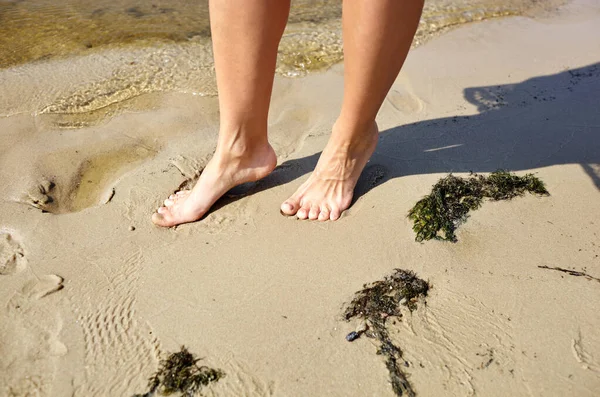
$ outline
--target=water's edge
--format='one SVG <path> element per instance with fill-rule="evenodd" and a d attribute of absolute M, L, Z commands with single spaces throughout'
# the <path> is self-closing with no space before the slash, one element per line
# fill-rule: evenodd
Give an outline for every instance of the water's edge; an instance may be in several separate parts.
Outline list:
<path fill-rule="evenodd" d="M 179 92 L 205 96 L 216 95 L 207 1 L 174 0 L 159 0 L 141 3 L 136 0 L 71 0 L 62 3 L 55 0 L 0 0 L 0 77 L 7 95 L 0 97 L 0 115 L 5 116 L 23 112 L 49 114 L 95 114 L 93 118 L 104 118 L 107 108 L 147 93 L 160 92 Z M 295 77 L 326 69 L 343 60 L 341 21 L 341 2 L 321 0 L 295 0 L 292 5 L 289 22 L 279 47 L 277 72 L 280 76 Z M 412 47 L 418 46 L 458 25 L 509 15 L 539 15 L 555 9 L 566 0 L 539 1 L 535 0 L 429 0 L 426 4 Z M 24 90 L 30 84 L 38 91 L 29 101 L 26 94 L 17 104 L 10 93 Z M 47 80 L 40 71 L 45 71 L 53 78 L 50 85 Z M 54 63 L 52 74 L 44 64 Z"/>

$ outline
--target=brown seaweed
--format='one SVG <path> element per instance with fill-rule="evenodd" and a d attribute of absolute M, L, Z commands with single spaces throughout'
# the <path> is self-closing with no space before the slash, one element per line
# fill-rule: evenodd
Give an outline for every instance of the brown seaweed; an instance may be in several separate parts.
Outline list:
<path fill-rule="evenodd" d="M 377 354 L 384 356 L 386 365 L 389 372 L 393 391 L 398 396 L 405 394 L 410 397 L 414 397 L 416 394 L 401 367 L 403 353 L 401 349 L 393 343 L 386 327 L 387 320 L 391 317 L 401 318 L 401 306 L 406 306 L 411 312 L 417 308 L 416 302 L 419 297 L 426 296 L 430 286 L 427 282 L 417 277 L 413 272 L 400 269 L 395 269 L 393 273 L 382 280 L 363 286 L 363 289 L 357 292 L 354 298 L 345 309 L 343 316 L 346 321 L 355 318 L 366 322 L 370 329 L 364 332 L 366 336 L 376 339 L 379 343 Z M 354 340 L 358 336 L 352 335 L 348 340 Z"/>
<path fill-rule="evenodd" d="M 148 384 L 149 391 L 143 394 L 137 394 L 132 397 L 151 397 L 157 395 L 162 395 L 167 396 L 177 392 L 186 397 L 192 397 L 197 393 L 201 391 L 202 387 L 206 386 L 221 379 L 225 374 L 220 370 L 198 365 L 199 359 L 193 354 L 189 352 L 184 345 L 179 352 L 169 354 L 165 359 L 161 360 L 157 372 L 149 379 Z"/>

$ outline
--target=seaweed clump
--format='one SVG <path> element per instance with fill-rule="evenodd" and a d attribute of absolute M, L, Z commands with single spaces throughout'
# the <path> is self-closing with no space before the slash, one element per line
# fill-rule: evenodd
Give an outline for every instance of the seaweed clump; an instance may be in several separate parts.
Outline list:
<path fill-rule="evenodd" d="M 353 299 L 345 309 L 343 316 L 346 321 L 356 318 L 366 323 L 360 332 L 371 338 L 377 339 L 380 344 L 377 354 L 384 355 L 393 390 L 397 396 L 402 396 L 405 392 L 407 396 L 412 397 L 416 395 L 400 366 L 403 351 L 393 343 L 386 327 L 387 320 L 391 317 L 402 317 L 401 306 L 406 306 L 411 312 L 417 308 L 416 302 L 419 297 L 426 296 L 430 287 L 427 282 L 417 277 L 413 272 L 400 269 L 395 269 L 393 274 L 373 283 L 364 285 L 362 290 L 358 291 Z M 352 332 L 352 338 L 347 338 L 350 342 L 360 335 L 356 332 Z"/>
<path fill-rule="evenodd" d="M 521 177 L 504 170 L 499 170 L 487 176 L 473 174 L 467 179 L 457 177 L 451 174 L 437 182 L 429 195 L 421 199 L 409 212 L 408 217 L 414 221 L 413 229 L 416 233 L 416 241 L 435 239 L 456 242 L 455 230 L 466 221 L 469 211 L 479 209 L 485 197 L 495 201 L 502 200 L 508 200 L 523 195 L 526 191 L 534 194 L 545 195 L 549 194 L 543 182 L 532 174 L 527 174 Z"/>
<path fill-rule="evenodd" d="M 160 361 L 159 367 L 156 373 L 149 379 L 148 384 L 149 391 L 144 394 L 137 394 L 132 397 L 151 397 L 157 395 L 170 395 L 177 392 L 186 397 L 192 397 L 205 386 L 222 378 L 225 374 L 220 370 L 198 365 L 199 359 L 193 354 L 189 352 L 184 345 L 179 352 L 169 354 L 167 358 Z"/>

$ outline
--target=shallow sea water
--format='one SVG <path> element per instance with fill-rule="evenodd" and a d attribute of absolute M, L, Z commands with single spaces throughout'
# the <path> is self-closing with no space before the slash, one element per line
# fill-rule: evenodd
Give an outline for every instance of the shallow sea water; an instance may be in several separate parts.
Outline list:
<path fill-rule="evenodd" d="M 33 63 L 102 54 L 103 62 L 89 62 L 89 79 L 79 84 L 61 84 L 58 80 L 53 89 L 56 93 L 51 100 L 33 104 L 36 113 L 82 114 L 96 111 L 146 93 L 157 92 L 181 92 L 204 96 L 216 94 L 207 0 L 0 0 L 0 83 L 4 72 L 9 68 L 19 73 L 19 67 Z M 279 48 L 277 73 L 290 77 L 296 77 L 327 68 L 343 60 L 341 25 L 341 1 L 313 0 L 294 0 L 288 24 Z M 428 0 L 413 45 L 418 46 L 432 37 L 458 25 L 507 15 L 524 15 L 533 16 L 556 8 L 563 0 Z M 0 97 L 0 114 L 7 114 Z"/>

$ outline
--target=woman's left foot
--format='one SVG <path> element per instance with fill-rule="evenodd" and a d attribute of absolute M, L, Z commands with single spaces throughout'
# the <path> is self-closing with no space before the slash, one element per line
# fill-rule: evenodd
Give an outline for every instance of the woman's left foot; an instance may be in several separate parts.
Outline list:
<path fill-rule="evenodd" d="M 332 136 L 321 155 L 313 173 L 288 200 L 281 205 L 282 213 L 289 216 L 296 215 L 299 219 L 324 220 L 337 220 L 341 215 L 351 204 L 355 187 L 361 173 L 375 149 L 378 138 L 378 129 L 376 123 L 373 123 L 368 132 L 363 135 L 356 142 L 337 139 L 336 126 L 334 126 Z"/>
<path fill-rule="evenodd" d="M 266 176 L 275 168 L 277 161 L 276 155 L 272 147 L 265 141 L 264 143 L 244 144 L 236 143 L 240 147 L 236 149 L 236 144 L 229 145 L 223 144 L 225 149 L 218 147 L 216 152 L 203 171 L 198 181 L 192 190 L 184 190 L 170 196 L 152 217 L 153 223 L 159 226 L 170 227 L 199 220 L 206 214 L 217 200 L 230 189 L 243 183 L 256 181 Z"/>

